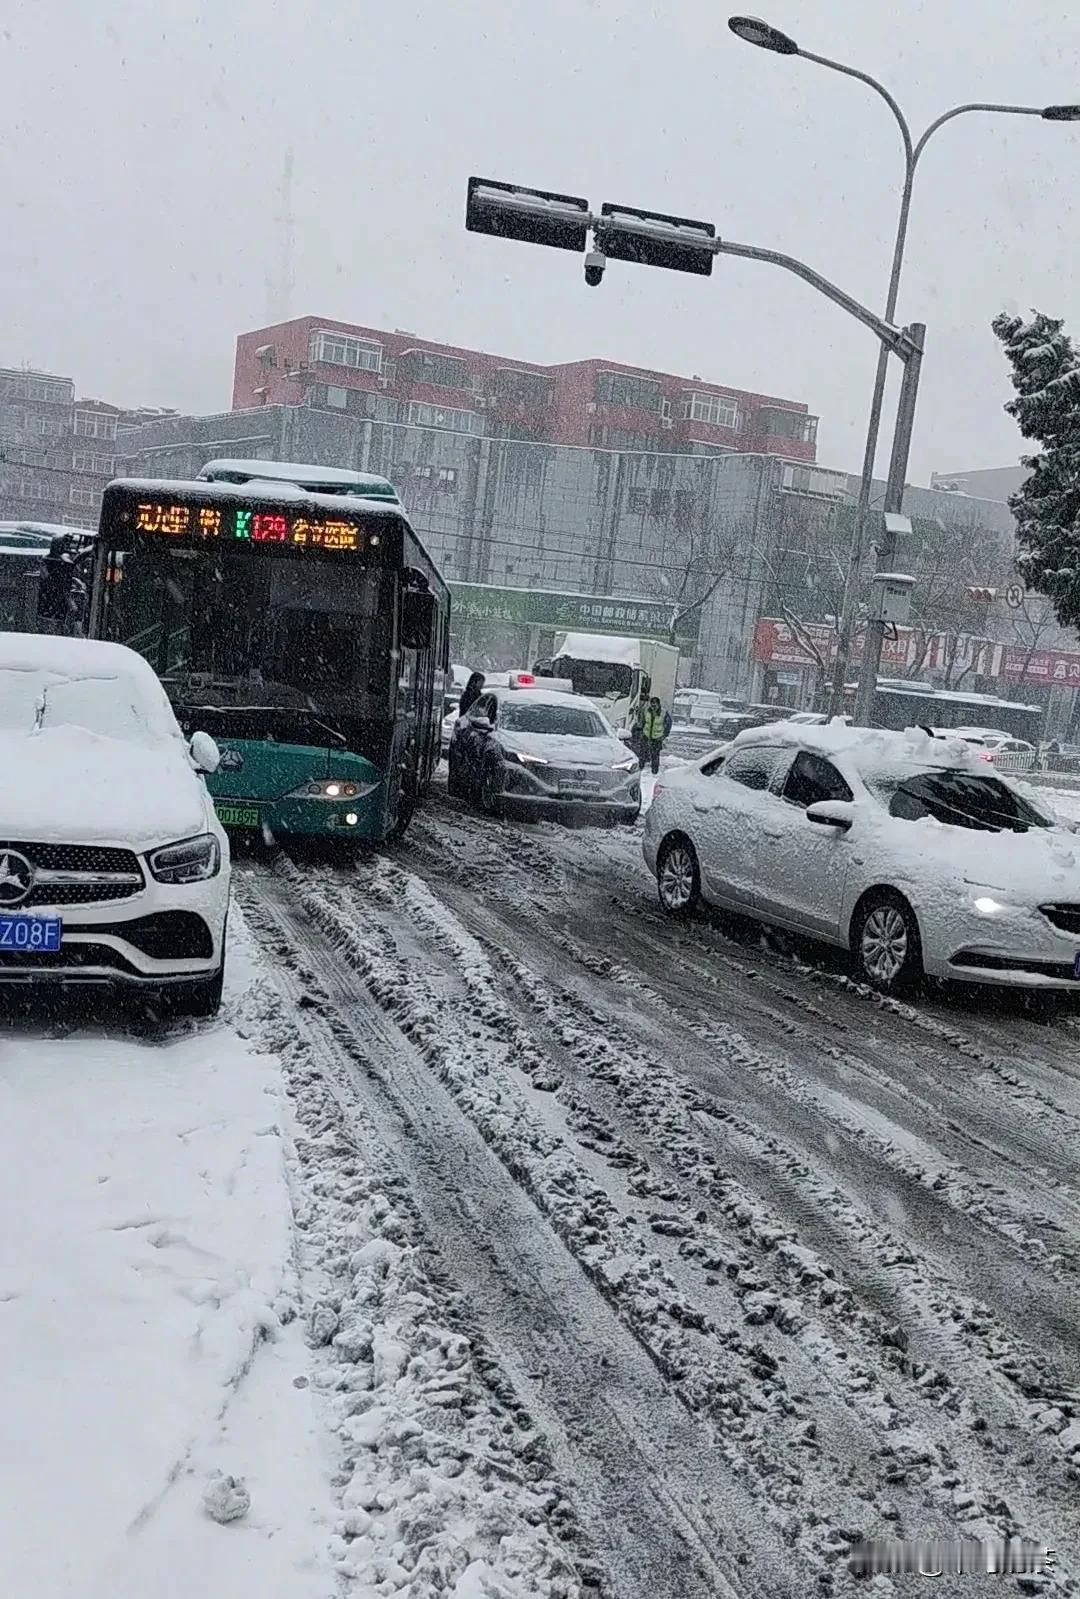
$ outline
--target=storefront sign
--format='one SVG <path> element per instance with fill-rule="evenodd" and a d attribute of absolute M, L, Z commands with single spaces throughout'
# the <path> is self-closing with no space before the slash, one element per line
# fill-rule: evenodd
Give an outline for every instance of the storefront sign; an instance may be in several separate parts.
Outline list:
<path fill-rule="evenodd" d="M 1080 688 L 1080 653 L 1056 650 L 1034 650 L 993 642 L 971 635 L 962 635 L 955 642 L 953 669 L 1016 683 L 1065 685 Z M 940 632 L 927 640 L 918 637 L 913 629 L 901 627 L 884 640 L 881 659 L 883 668 L 894 668 L 903 673 L 942 669 L 948 658 L 946 645 L 952 648 L 953 639 Z M 756 624 L 752 649 L 753 659 L 774 666 L 817 667 L 813 654 L 800 643 L 793 629 L 783 620 L 759 618 Z M 799 630 L 817 649 L 830 667 L 837 653 L 837 633 L 823 624 L 807 623 Z M 850 659 L 853 667 L 861 660 L 863 639 L 861 632 L 853 639 Z"/>
<path fill-rule="evenodd" d="M 591 632 L 667 639 L 671 621 L 671 606 L 661 601 L 620 597 L 578 595 L 555 591 L 507 588 L 491 585 L 450 582 L 453 621 L 486 620 L 558 630 Z M 697 640 L 699 612 L 695 611 L 677 623 L 678 642 L 691 643 Z"/>

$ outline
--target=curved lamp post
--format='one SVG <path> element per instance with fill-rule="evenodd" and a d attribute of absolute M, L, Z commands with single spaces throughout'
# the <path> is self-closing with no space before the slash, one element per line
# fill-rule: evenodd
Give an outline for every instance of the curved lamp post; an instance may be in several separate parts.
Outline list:
<path fill-rule="evenodd" d="M 1052 105 L 1041 107 L 975 102 L 957 106 L 940 115 L 914 142 L 906 118 L 894 97 L 876 79 L 859 69 L 801 48 L 791 37 L 761 19 L 736 15 L 729 19 L 729 29 L 743 41 L 780 55 L 797 56 L 863 82 L 885 100 L 898 124 L 904 149 L 905 169 L 884 317 L 886 322 L 893 323 L 904 254 L 916 166 L 929 140 L 943 125 L 961 115 L 976 112 L 1037 116 L 1047 121 L 1080 122 L 1080 105 Z M 830 704 L 831 714 L 840 713 L 851 645 L 860 566 L 862 562 L 868 510 L 876 458 L 889 352 L 884 346 L 880 349 L 870 410 L 860 488 L 847 575 Z M 860 726 L 867 723 L 879 665 L 885 624 L 872 621 L 867 626 L 854 719 Z M 901 512 L 904 482 L 894 483 L 891 468 L 885 510 Z M 878 565 L 887 569 L 895 554 L 895 536 L 886 530 L 880 543 Z"/>

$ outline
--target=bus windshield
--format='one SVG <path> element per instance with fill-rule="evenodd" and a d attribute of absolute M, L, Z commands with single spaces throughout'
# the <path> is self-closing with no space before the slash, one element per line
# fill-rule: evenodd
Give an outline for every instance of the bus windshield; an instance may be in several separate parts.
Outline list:
<path fill-rule="evenodd" d="M 233 708 L 323 706 L 351 717 L 388 715 L 391 704 L 392 656 L 390 575 L 377 569 L 312 561 L 310 556 L 256 560 L 248 550 L 195 551 L 150 546 L 138 550 L 137 559 L 115 556 L 113 580 L 105 586 L 104 636 L 134 647 L 156 667 L 174 701 Z"/>

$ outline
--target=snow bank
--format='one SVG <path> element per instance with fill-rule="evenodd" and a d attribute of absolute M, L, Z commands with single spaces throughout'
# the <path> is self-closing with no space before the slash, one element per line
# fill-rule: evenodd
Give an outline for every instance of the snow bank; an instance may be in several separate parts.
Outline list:
<path fill-rule="evenodd" d="M 250 1051 L 229 1028 L 220 1026 L 158 1042 L 83 1031 L 64 1036 L 7 1035 L 0 1059 L 0 1190 L 6 1222 L 0 1242 L 0 1366 L 8 1375 L 0 1402 L 0 1542 L 5 1594 L 53 1599 L 170 1599 L 197 1594 L 323 1599 L 329 1589 L 320 1506 L 329 1503 L 310 1398 L 294 1382 L 307 1360 L 298 1322 L 289 1324 L 291 1219 L 283 1168 L 284 1117 L 277 1064 Z M 209 1487 L 233 1475 L 243 1478 L 252 1508 L 232 1525 L 218 1525 L 202 1506 Z M 234 948 L 233 990 L 245 979 L 243 952 Z"/>

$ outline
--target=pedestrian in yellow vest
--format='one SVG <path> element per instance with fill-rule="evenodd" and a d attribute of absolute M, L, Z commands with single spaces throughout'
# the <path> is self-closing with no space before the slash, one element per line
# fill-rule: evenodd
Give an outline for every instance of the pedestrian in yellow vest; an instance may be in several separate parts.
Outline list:
<path fill-rule="evenodd" d="M 652 696 L 649 701 L 641 721 L 642 747 L 640 758 L 642 768 L 648 759 L 653 774 L 659 773 L 661 749 L 671 729 L 671 716 L 661 708 L 661 702 L 657 696 Z"/>

